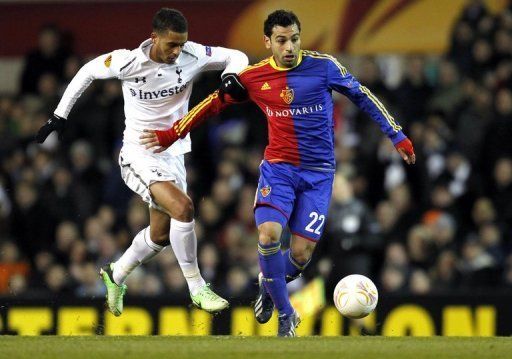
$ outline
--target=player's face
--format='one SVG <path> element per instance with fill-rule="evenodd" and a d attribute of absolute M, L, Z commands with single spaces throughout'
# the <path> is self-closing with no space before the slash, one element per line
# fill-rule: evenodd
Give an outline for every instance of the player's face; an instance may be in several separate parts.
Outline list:
<path fill-rule="evenodd" d="M 300 32 L 297 25 L 294 24 L 286 27 L 278 26 L 274 26 L 271 37 L 265 36 L 265 44 L 267 49 L 271 49 L 274 59 L 278 66 L 288 68 L 296 66 L 300 49 Z"/>
<path fill-rule="evenodd" d="M 184 45 L 187 41 L 188 37 L 188 33 L 179 33 L 171 31 L 163 32 L 162 33 L 152 32 L 151 37 L 153 41 L 153 46 L 151 50 L 151 57 L 154 61 L 163 63 L 172 64 L 176 61 L 182 50 Z"/>

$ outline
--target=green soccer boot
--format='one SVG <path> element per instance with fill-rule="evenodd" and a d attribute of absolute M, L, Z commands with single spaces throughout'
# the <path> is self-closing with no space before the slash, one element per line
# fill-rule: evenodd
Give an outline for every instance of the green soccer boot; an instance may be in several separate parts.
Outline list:
<path fill-rule="evenodd" d="M 229 302 L 224 299 L 211 290 L 209 284 L 208 284 L 199 289 L 196 295 L 190 294 L 193 304 L 202 309 L 210 313 L 214 313 L 219 312 L 229 306 Z"/>
<path fill-rule="evenodd" d="M 127 288 L 126 284 L 118 285 L 113 281 L 113 263 L 108 264 L 100 269 L 100 275 L 105 285 L 107 290 L 106 299 L 106 303 L 109 311 L 115 316 L 120 316 L 123 311 L 123 298 L 126 292 Z"/>

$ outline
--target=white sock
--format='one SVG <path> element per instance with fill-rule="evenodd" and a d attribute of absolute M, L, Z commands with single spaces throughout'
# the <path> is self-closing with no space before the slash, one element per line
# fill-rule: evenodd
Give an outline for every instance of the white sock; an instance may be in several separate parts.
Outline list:
<path fill-rule="evenodd" d="M 150 236 L 150 229 L 149 225 L 138 233 L 133 240 L 131 245 L 118 260 L 114 263 L 113 278 L 117 285 L 121 285 L 132 271 L 141 264 L 147 262 L 165 248 L 151 241 Z"/>
<path fill-rule="evenodd" d="M 197 259 L 197 240 L 194 228 L 195 222 L 182 222 L 171 218 L 170 236 L 170 240 L 172 248 L 186 280 L 190 291 L 194 296 L 198 290 L 206 284 L 199 271 Z"/>

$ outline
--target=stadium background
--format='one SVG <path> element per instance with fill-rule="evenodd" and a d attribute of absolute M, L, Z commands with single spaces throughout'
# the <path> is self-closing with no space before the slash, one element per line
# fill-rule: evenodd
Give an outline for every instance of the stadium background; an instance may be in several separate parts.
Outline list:
<path fill-rule="evenodd" d="M 118 257 L 148 220 L 146 206 L 123 185 L 116 162 L 123 126 L 123 104 L 118 81 L 95 82 L 75 106 L 63 142 L 50 138 L 42 147 L 32 143 L 33 135 L 55 107 L 67 83 L 89 57 L 118 48 L 134 48 L 149 35 L 151 15 L 163 5 L 182 10 L 190 22 L 189 39 L 211 45 L 222 45 L 246 50 L 253 63 L 264 56 L 261 29 L 265 16 L 276 8 L 294 9 L 303 24 L 303 48 L 333 53 L 387 105 L 414 142 L 418 159 L 415 167 L 406 167 L 374 123 L 344 98 L 336 96 L 338 175 L 325 235 L 304 277 L 291 285 L 295 303 L 306 319 L 297 333 L 330 335 L 372 333 L 391 335 L 512 335 L 510 304 L 512 277 L 512 85 L 512 5 L 507 1 L 366 0 L 362 1 L 216 1 L 152 2 L 0 1 L 0 333 L 7 334 L 274 334 L 277 324 L 255 325 L 249 305 L 256 292 L 255 280 L 258 270 L 252 207 L 258 167 L 267 137 L 263 116 L 251 103 L 234 107 L 193 133 L 193 151 L 187 158 L 189 189 L 196 206 L 199 259 L 203 274 L 233 305 L 232 310 L 215 317 L 188 307 L 186 284 L 170 249 L 129 276 L 128 310 L 118 319 L 106 314 L 102 306 L 103 288 L 97 276 L 98 267 Z M 350 273 L 366 274 L 377 282 L 381 297 L 376 312 L 361 322 L 346 323 L 330 305 L 331 290 L 340 277 Z M 192 106 L 218 86 L 219 73 L 209 73 L 195 83 Z"/>

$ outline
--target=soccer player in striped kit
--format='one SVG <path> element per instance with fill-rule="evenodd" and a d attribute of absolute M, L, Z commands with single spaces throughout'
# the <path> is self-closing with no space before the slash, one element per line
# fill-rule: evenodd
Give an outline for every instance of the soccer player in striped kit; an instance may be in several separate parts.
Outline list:
<path fill-rule="evenodd" d="M 193 303 L 208 312 L 217 312 L 227 307 L 228 302 L 216 294 L 205 282 L 198 268 L 197 255 L 197 240 L 194 229 L 194 214 L 193 203 L 186 193 L 187 188 L 184 154 L 191 151 L 190 137 L 184 137 L 164 151 L 152 153 L 139 144 L 139 137 L 144 128 L 166 129 L 187 113 L 194 78 L 201 72 L 211 70 L 224 70 L 223 77 L 226 81 L 248 65 L 247 56 L 240 51 L 218 47 L 203 46 L 188 40 L 188 24 L 182 13 L 174 9 L 163 8 L 154 15 L 152 36 L 134 50 L 116 50 L 98 57 L 84 65 L 69 84 L 54 114 L 38 132 L 36 139 L 41 144 L 54 129 L 61 135 L 68 116 L 76 100 L 94 79 L 119 78 L 122 82 L 126 123 L 119 160 L 121 175 L 127 186 L 149 204 L 150 224 L 136 235 L 131 245 L 117 261 L 102 268 L 100 274 L 106 286 L 108 308 L 116 316 L 121 315 L 123 308 L 123 298 L 127 288 L 124 283 L 128 275 L 141 264 L 150 260 L 170 244 L 187 281 Z"/>
<path fill-rule="evenodd" d="M 260 167 L 260 175 L 255 203 L 255 218 L 259 233 L 258 249 L 261 272 L 259 277 L 260 289 L 255 305 L 255 316 L 260 323 L 266 323 L 271 317 L 275 306 L 279 313 L 278 336 L 295 336 L 295 329 L 300 321 L 298 314 L 291 306 L 285 284 L 298 277 L 309 262 L 314 249 L 323 232 L 331 195 L 335 169 L 332 90 L 336 91 L 346 96 L 378 123 L 382 131 L 392 142 L 406 163 L 411 165 L 416 161 L 411 141 L 404 134 L 400 126 L 368 88 L 362 85 L 332 56 L 300 49 L 300 22 L 293 12 L 278 10 L 269 15 L 264 24 L 265 46 L 273 52 L 271 57 L 245 69 L 238 75 L 223 83 L 221 90 L 212 94 L 166 131 L 145 131 L 141 138 L 141 144 L 160 151 L 188 134 L 190 130 L 207 118 L 217 113 L 230 104 L 248 98 L 257 104 L 267 117 L 269 132 L 269 143 L 265 150 L 264 160 Z M 290 249 L 282 253 L 280 249 L 280 239 L 283 229 L 287 224 L 292 234 Z"/>

